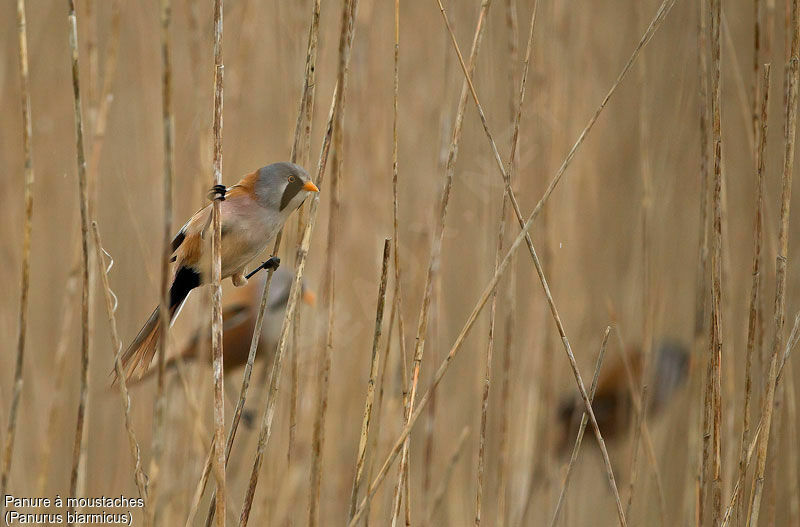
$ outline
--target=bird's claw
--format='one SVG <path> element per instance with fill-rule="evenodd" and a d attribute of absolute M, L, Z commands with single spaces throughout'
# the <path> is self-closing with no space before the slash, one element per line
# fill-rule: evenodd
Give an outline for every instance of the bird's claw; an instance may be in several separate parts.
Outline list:
<path fill-rule="evenodd" d="M 276 270 L 280 267 L 280 258 L 276 256 L 272 256 L 262 264 L 263 268 L 267 270 L 271 269 Z"/>
<path fill-rule="evenodd" d="M 269 270 L 278 270 L 280 263 L 280 258 L 276 256 L 272 256 L 266 261 L 257 267 L 247 275 L 244 278 L 249 279 L 257 273 L 262 269 Z"/>
<path fill-rule="evenodd" d="M 225 200 L 226 188 L 224 185 L 218 184 L 220 185 L 214 185 L 209 191 L 208 195 L 208 199 L 212 201 L 218 200 L 223 201 Z"/>

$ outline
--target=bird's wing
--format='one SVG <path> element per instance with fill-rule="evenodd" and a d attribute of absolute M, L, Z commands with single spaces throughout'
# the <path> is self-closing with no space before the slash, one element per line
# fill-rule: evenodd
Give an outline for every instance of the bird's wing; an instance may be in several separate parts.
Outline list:
<path fill-rule="evenodd" d="M 180 230 L 172 241 L 172 246 L 173 254 L 171 261 L 179 260 L 184 264 L 192 265 L 199 261 L 201 249 L 201 239 L 204 231 L 210 222 L 211 216 L 211 205 L 209 204 L 193 215 Z"/>
<path fill-rule="evenodd" d="M 169 260 L 174 262 L 176 259 L 175 253 L 177 249 L 178 249 L 185 239 L 186 235 L 186 224 L 178 232 L 171 242 L 172 258 Z"/>
<path fill-rule="evenodd" d="M 207 205 L 195 213 L 180 229 L 171 242 L 171 248 L 173 256 L 171 261 L 175 261 L 175 254 L 177 250 L 184 242 L 188 234 L 190 234 L 197 230 L 196 225 L 204 221 L 207 214 L 206 209 L 210 206 Z"/>
<path fill-rule="evenodd" d="M 186 222 L 173 239 L 171 244 L 172 256 L 170 261 L 174 262 L 179 259 L 189 265 L 197 263 L 200 257 L 200 243 L 211 223 L 211 217 L 212 204 L 210 203 L 197 212 Z M 255 173 L 246 176 L 238 183 L 226 189 L 225 200 L 237 201 L 253 195 Z M 229 219 L 225 213 L 222 218 L 223 224 L 223 237 L 225 233 L 225 222 Z M 222 201 L 224 208 L 226 201 Z"/>

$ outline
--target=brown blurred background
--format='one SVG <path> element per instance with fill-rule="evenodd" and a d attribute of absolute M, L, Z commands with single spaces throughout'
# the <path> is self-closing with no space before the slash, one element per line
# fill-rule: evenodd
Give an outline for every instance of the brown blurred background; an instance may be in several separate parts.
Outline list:
<path fill-rule="evenodd" d="M 696 2 L 678 2 L 600 117 L 532 231 L 587 387 L 605 325 L 615 323 L 606 360 L 619 356 L 623 344 L 641 348 L 648 316 L 653 344 L 667 336 L 693 346 L 700 179 Z M 80 369 L 79 295 L 67 292 L 80 238 L 66 1 L 30 1 L 27 6 L 35 180 L 30 310 L 24 387 L 9 492 L 35 495 L 46 443 L 53 451 L 44 492 L 67 494 Z M 393 3 L 359 1 L 345 112 L 341 219 L 336 249 L 336 318 L 321 494 L 321 524 L 341 524 L 346 518 L 367 383 L 382 240 L 391 235 Z M 575 393 L 575 384 L 529 256 L 523 247 L 515 256 L 515 302 L 508 302 L 508 279 L 501 280 L 489 411 L 483 523 L 498 526 L 498 493 L 505 488 L 506 525 L 548 525 L 566 463 L 554 442 L 558 401 Z M 127 344 L 157 301 L 163 211 L 159 1 L 122 2 L 119 59 L 97 181 L 96 217 L 105 247 L 115 262 L 109 281 L 119 299 L 118 327 Z M 652 1 L 540 2 L 521 128 L 515 189 L 527 216 L 635 47 L 660 2 Z M 463 76 L 434 0 L 400 3 L 399 189 L 400 238 L 407 347 L 412 351 L 450 135 Z M 311 1 L 226 1 L 223 182 L 230 184 L 259 166 L 289 158 L 303 75 Z M 722 110 L 725 216 L 723 299 L 723 502 L 726 507 L 739 451 L 752 250 L 755 177 L 751 133 L 753 4 L 725 2 L 722 47 Z M 488 309 L 482 315 L 411 436 L 412 523 L 460 526 L 474 518 L 481 396 L 488 328 Z M 473 103 L 468 102 L 421 377 L 423 391 L 492 273 L 503 187 Z M 175 229 L 200 207 L 213 180 L 209 168 L 212 107 L 212 3 L 174 0 L 172 33 L 176 177 Z M 285 363 L 274 427 L 257 492 L 251 525 L 270 525 L 284 517 L 306 524 L 312 427 L 317 401 L 317 356 L 325 336 L 327 308 L 324 298 L 314 307 L 303 306 L 298 344 L 288 352 L 298 358 L 298 420 L 291 464 L 287 465 L 291 370 Z M 0 161 L 5 200 L 0 208 L 0 256 L 5 272 L 0 284 L 0 425 L 5 428 L 13 379 L 23 222 L 21 118 L 14 5 L 0 4 Z M 648 420 L 667 506 L 661 517 L 653 469 L 641 448 L 629 525 L 679 525 L 693 522 L 690 484 L 697 453 L 687 451 L 703 399 L 686 384 L 660 414 Z M 93 308 L 85 495 L 136 495 L 118 395 L 110 386 L 112 348 L 100 287 Z M 182 525 L 204 461 L 212 422 L 211 369 L 203 364 L 188 369 L 206 433 L 197 429 L 185 392 L 173 374 L 168 383 L 167 446 L 158 511 L 163 525 Z M 502 156 L 507 160 L 512 129 L 511 98 L 516 98 L 533 1 L 510 0 L 518 20 L 518 62 L 509 60 L 508 2 L 494 0 L 474 80 Z M 773 62 L 766 182 L 763 297 L 766 349 L 771 340 L 783 127 L 783 5 L 764 11 L 774 15 L 771 48 L 759 60 Z M 788 525 L 797 519 L 797 402 L 787 387 L 771 439 L 780 457 L 769 474 L 761 525 Z M 617 515 L 595 441 L 586 440 L 570 488 L 560 525 L 612 525 Z M 78 24 L 88 152 L 110 34 L 111 2 L 78 2 Z M 310 170 L 314 172 L 335 78 L 341 7 L 323 1 Z M 375 463 L 381 463 L 401 428 L 400 371 L 395 325 Z M 255 448 L 256 431 L 245 429 L 239 434 L 228 471 L 231 517 L 238 517 Z M 510 345 L 509 464 L 505 486 L 499 485 L 501 386 L 507 316 L 516 326 Z M 324 184 L 306 272 L 307 287 L 322 294 L 330 195 Z M 135 429 L 149 463 L 155 382 L 132 387 Z M 468 53 L 480 3 L 452 0 L 445 3 L 463 53 Z M 632 434 L 624 433 L 608 444 L 624 505 L 629 493 Z M 787 326 L 800 308 L 797 221 L 792 221 L 787 289 Z M 431 512 L 432 499 L 465 426 L 471 428 L 439 509 Z M 370 524 L 388 524 L 395 467 L 373 502 Z M 203 292 L 183 312 L 171 353 L 199 322 Z M 285 266 L 292 266 L 298 220 L 291 219 L 281 255 Z M 756 358 L 753 414 L 757 420 L 765 361 Z M 50 436 L 47 425 L 58 376 L 65 378 Z M 651 178 L 652 208 L 643 233 L 644 176 Z M 264 408 L 265 382 L 252 386 L 248 406 Z M 53 358 L 63 338 L 66 354 L 62 372 Z M 381 351 L 385 345 L 393 287 L 390 283 Z M 508 216 L 506 247 L 519 231 Z M 644 284 L 644 252 L 650 255 L 649 283 Z M 791 387 L 797 376 L 790 368 L 784 384 Z M 239 390 L 239 372 L 225 383 Z M 691 374 L 705 369 L 705 354 Z"/>

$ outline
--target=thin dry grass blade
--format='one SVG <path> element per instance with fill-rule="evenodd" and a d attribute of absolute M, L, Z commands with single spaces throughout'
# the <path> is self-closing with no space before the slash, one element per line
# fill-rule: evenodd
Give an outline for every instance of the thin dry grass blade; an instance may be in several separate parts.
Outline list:
<path fill-rule="evenodd" d="M 391 465 L 399 454 L 414 425 L 455 357 L 460 349 L 466 337 L 489 298 L 513 256 L 536 219 L 536 215 L 532 214 L 502 260 L 495 274 L 485 288 L 458 335 L 448 354 L 444 359 L 435 373 L 429 388 L 420 399 L 417 408 L 410 416 L 408 423 L 403 429 L 374 480 L 370 485 L 367 495 L 360 503 L 356 513 L 349 523 L 349 527 L 355 527 L 366 507 L 367 502 L 372 499 L 380 484 L 385 478 Z"/>
<path fill-rule="evenodd" d="M 752 115 L 752 130 L 754 141 L 753 148 L 757 159 L 759 146 L 761 141 L 759 135 L 762 124 L 760 120 L 760 104 L 763 99 L 764 95 L 760 88 L 763 88 L 763 78 L 761 79 L 762 83 L 759 84 L 761 64 L 760 54 L 762 35 L 762 20 L 763 4 L 762 0 L 754 0 L 753 5 L 754 9 L 753 16 L 753 44 L 752 69 L 751 107 Z"/>
<path fill-rule="evenodd" d="M 774 319 L 775 329 L 769 372 L 766 381 L 766 389 L 762 411 L 764 430 L 758 447 L 757 464 L 752 487 L 747 527 L 757 526 L 763 489 L 767 455 L 775 394 L 775 380 L 778 376 L 778 367 L 779 351 L 783 347 L 785 312 L 785 299 L 789 230 L 789 221 L 796 134 L 798 85 L 800 72 L 800 19 L 798 0 L 792 0 L 791 8 L 791 53 L 789 59 L 787 77 L 788 82 L 785 121 L 785 137 L 778 253 L 776 259 L 776 289 Z"/>
<path fill-rule="evenodd" d="M 389 258 L 391 250 L 391 240 L 387 237 L 384 243 L 381 278 L 380 280 L 371 358 L 370 375 L 368 384 L 358 449 L 355 473 L 350 502 L 350 517 L 354 513 L 360 486 L 362 480 L 369 432 L 375 393 L 375 386 L 378 373 L 379 361 L 378 349 L 382 332 L 383 317 L 385 302 L 386 286 L 388 275 Z"/>
<path fill-rule="evenodd" d="M 731 494 L 730 500 L 722 520 L 721 527 L 725 527 L 729 524 L 734 506 L 737 504 L 737 500 L 740 496 L 739 490 L 742 485 L 751 461 L 752 455 L 759 444 L 759 438 L 766 420 L 765 412 L 762 411 L 762 414 L 749 445 L 747 449 L 744 471 L 744 475 L 740 475 L 735 482 Z M 795 316 L 794 324 L 783 353 L 774 383 L 776 389 L 780 384 L 786 364 L 792 352 L 800 340 L 800 311 Z"/>
<path fill-rule="evenodd" d="M 61 309 L 63 314 L 59 334 L 59 339 L 54 354 L 53 362 L 56 373 L 53 390 L 53 395 L 47 415 L 47 426 L 41 452 L 41 458 L 36 486 L 38 495 L 45 495 L 49 473 L 50 463 L 57 434 L 58 415 L 61 413 L 66 372 L 64 367 L 72 322 L 74 299 L 77 293 L 77 275 L 79 270 L 76 266 L 71 272 L 66 282 Z"/>
<path fill-rule="evenodd" d="M 418 322 L 416 341 L 410 382 L 408 402 L 404 409 L 404 422 L 406 426 L 414 409 L 422 359 L 424 354 L 429 321 L 429 312 L 433 287 L 440 261 L 442 241 L 458 152 L 463 123 L 463 118 L 469 94 L 466 79 L 462 84 L 445 171 L 445 180 L 439 202 L 439 206 L 423 292 L 423 297 Z M 468 69 L 471 75 L 475 66 L 484 31 L 486 17 L 491 3 L 490 1 L 481 0 L 479 13 L 473 37 Z M 404 446 L 398 471 L 398 477 L 394 493 L 394 502 L 391 525 L 395 527 L 399 513 L 401 492 L 408 463 L 409 449 L 408 441 Z"/>
<path fill-rule="evenodd" d="M 92 221 L 92 232 L 100 278 L 103 289 L 113 348 L 114 366 L 118 379 L 122 405 L 125 419 L 125 427 L 127 434 L 130 452 L 134 469 L 134 479 L 139 495 L 145 500 L 144 511 L 145 518 L 149 517 L 149 505 L 147 483 L 148 479 L 142 467 L 140 448 L 134 431 L 131 416 L 131 402 L 127 386 L 126 376 L 120 358 L 123 351 L 122 342 L 118 332 L 115 315 L 117 303 L 117 299 L 110 287 L 108 273 L 113 265 L 113 260 L 103 248 L 96 222 Z"/>
<path fill-rule="evenodd" d="M 277 398 L 283 355 L 286 345 L 290 323 L 293 317 L 299 295 L 300 287 L 319 203 L 319 194 L 315 194 L 309 207 L 309 214 L 298 251 L 297 265 L 282 326 L 269 383 L 267 406 L 263 414 L 259 432 L 257 452 L 253 465 L 240 520 L 240 527 L 247 525 L 258 480 L 258 476 L 267 442 L 270 436 Z M 318 164 L 316 185 L 321 188 L 327 162 L 335 116 L 342 108 L 344 86 L 337 83 L 334 92 Z M 351 32 L 343 53 L 340 54 L 340 62 L 341 78 L 345 80 L 349 61 L 352 38 Z"/>
<path fill-rule="evenodd" d="M 403 422 L 405 422 L 406 416 L 405 409 L 409 406 L 408 379 L 408 369 L 407 350 L 405 340 L 405 322 L 404 315 L 399 233 L 399 202 L 398 191 L 399 169 L 398 165 L 399 147 L 398 137 L 399 117 L 399 23 L 400 15 L 399 8 L 400 4 L 399 0 L 395 0 L 394 11 L 394 33 L 395 37 L 393 63 L 394 68 L 393 91 L 393 129 L 392 152 L 393 231 L 394 251 L 394 269 L 395 293 L 398 322 L 400 354 L 402 377 L 402 405 L 404 409 Z M 404 481 L 406 523 L 410 524 L 411 511 L 410 496 L 410 468 L 408 463 L 405 464 L 403 477 Z M 369 480 L 372 480 L 373 461 L 370 465 Z M 399 495 L 395 501 L 399 504 Z"/>
<path fill-rule="evenodd" d="M 768 124 L 768 107 L 771 64 L 765 64 L 762 72 L 760 92 L 761 96 L 760 107 L 760 132 L 755 136 L 759 138 L 756 156 L 756 210 L 754 224 L 754 242 L 752 272 L 745 367 L 744 401 L 743 406 L 743 425 L 739 461 L 739 479 L 744 481 L 747 449 L 751 425 L 750 421 L 752 384 L 752 359 L 756 348 L 757 322 L 760 318 L 761 266 L 761 254 L 763 234 L 763 204 L 764 182 L 765 153 Z M 738 500 L 739 506 L 738 515 L 742 518 L 743 487 L 739 486 L 739 493 Z"/>
<path fill-rule="evenodd" d="M 294 141 L 292 146 L 291 157 L 292 162 L 297 162 L 300 158 L 302 166 L 307 166 L 310 157 L 312 124 L 314 107 L 315 85 L 315 77 L 319 31 L 319 24 L 321 4 L 320 0 L 315 0 L 313 4 L 307 48 L 303 88 L 295 129 Z M 287 462 L 290 466 L 294 447 L 297 424 L 299 371 L 296 347 L 300 325 L 300 310 L 298 310 L 293 323 L 293 341 L 291 361 L 291 392 L 289 430 L 289 436 L 287 450 Z M 305 221 L 306 206 L 301 206 L 296 216 L 297 220 L 296 239 L 299 245 Z M 295 265 L 297 258 L 297 250 L 294 254 Z M 275 252 L 277 255 L 277 244 Z"/>
<path fill-rule="evenodd" d="M 633 375 L 633 365 L 619 327 L 617 327 L 616 335 L 620 345 L 619 347 L 634 413 L 637 420 L 634 429 L 641 430 L 641 434 L 644 440 L 645 453 L 652 468 L 658 497 L 659 519 L 663 526 L 666 522 L 665 514 L 666 508 L 665 496 L 653 440 L 647 420 L 638 421 L 645 414 L 643 410 L 646 404 L 646 394 L 639 387 Z"/>
<path fill-rule="evenodd" d="M 493 278 L 486 287 L 465 323 L 453 346 L 435 374 L 429 389 L 421 399 L 417 409 L 411 416 L 408 422 L 374 480 L 370 485 L 367 495 L 362 501 L 349 525 L 354 527 L 364 511 L 367 502 L 372 498 L 385 477 L 391 464 L 397 456 L 421 411 L 449 367 L 449 365 L 459 350 L 463 341 L 505 270 L 511 258 L 523 240 L 568 167 L 578 149 L 621 82 L 635 61 L 644 46 L 652 37 L 674 4 L 674 0 L 666 0 L 662 4 L 618 77 L 568 153 L 557 172 L 506 254 Z M 561 341 L 574 365 L 574 361 L 568 341 L 564 334 Z M 583 399 L 587 408 L 591 413 L 591 407 L 586 401 L 588 396 Z M 537 273 L 542 268 L 537 265 Z M 584 387 L 582 395 L 586 395 Z M 596 420 L 592 423 L 596 428 Z M 552 300 L 548 293 L 548 300 Z"/>
<path fill-rule="evenodd" d="M 550 525 L 551 527 L 555 527 L 562 507 L 569 484 L 571 473 L 579 453 L 588 419 L 587 413 L 583 411 L 575 443 L 566 470 L 559 495 Z M 611 330 L 611 326 L 607 326 L 605 330 L 596 362 L 595 370 L 589 396 L 591 401 L 594 397 L 607 345 L 608 338 Z"/>
<path fill-rule="evenodd" d="M 482 391 L 478 462 L 476 481 L 477 485 L 476 496 L 476 501 L 475 523 L 476 527 L 480 525 L 481 519 L 485 464 L 486 436 L 488 413 L 488 406 L 491 383 L 492 365 L 494 346 L 494 340 L 497 299 L 497 288 L 492 294 L 490 307 L 488 337 L 485 362 L 485 372 Z M 503 242 L 505 234 L 505 220 L 507 212 L 508 200 L 504 189 L 502 199 L 502 203 L 498 227 L 497 242 L 493 272 L 496 270 L 502 256 Z"/>
<path fill-rule="evenodd" d="M 70 482 L 70 496 L 76 496 L 77 492 L 79 473 L 85 462 L 82 447 L 87 416 L 88 398 L 89 336 L 89 236 L 88 195 L 83 128 L 83 114 L 80 90 L 77 23 L 74 0 L 68 0 L 69 46 L 70 44 L 73 94 L 73 106 L 75 122 L 77 168 L 79 187 L 79 205 L 81 216 L 82 277 L 81 314 L 81 359 L 80 388 Z M 68 512 L 75 513 L 74 507 L 69 507 Z"/>
<path fill-rule="evenodd" d="M 398 134 L 399 120 L 399 34 L 400 4 L 399 0 L 394 1 L 394 43 L 393 66 L 393 119 L 392 142 L 392 190 L 394 261 L 395 301 L 393 307 L 397 311 L 402 379 L 402 394 L 403 422 L 405 422 L 409 400 L 408 385 L 409 387 L 407 352 L 405 340 L 405 325 L 403 305 L 402 278 L 400 256 L 399 225 L 399 168 L 398 164 L 399 148 Z M 403 488 L 406 498 L 406 524 L 410 523 L 411 508 L 410 501 L 410 466 L 406 463 L 402 477 L 405 483 Z M 400 495 L 400 486 L 395 489 L 398 494 L 393 501 L 399 508 Z M 370 459 L 369 481 L 371 481 L 375 463 Z M 390 345 L 387 344 L 387 359 Z M 383 386 L 379 402 L 382 397 Z"/>
<path fill-rule="evenodd" d="M 433 519 L 444 501 L 445 496 L 454 470 L 463 451 L 463 447 L 469 435 L 470 430 L 468 426 L 464 426 L 447 463 L 440 482 L 434 494 L 431 504 L 428 520 L 428 525 L 434 525 Z"/>
<path fill-rule="evenodd" d="M 547 297 L 548 303 L 572 367 L 574 374 L 594 427 L 603 456 L 610 485 L 613 491 L 617 505 L 620 523 L 625 526 L 625 520 L 609 457 L 591 408 L 580 375 L 574 362 L 564 329 L 551 295 L 542 268 L 530 237 L 526 235 L 526 241 Z M 510 185 L 510 180 L 504 168 L 495 142 L 489 129 L 486 117 L 478 98 L 471 80 L 470 73 L 468 73 L 441 1 L 438 0 L 440 10 L 454 46 L 474 100 L 485 132 L 492 148 L 495 160 L 505 183 L 507 192 L 521 227 L 525 224 L 513 190 Z M 675 3 L 665 0 L 660 7 L 637 48 L 618 79 L 618 82 L 631 65 L 643 45 L 649 40 L 658 24 Z M 603 102 L 607 101 L 616 86 L 616 83 Z M 587 127 L 594 123 L 593 119 Z"/>
<path fill-rule="evenodd" d="M 32 155 L 32 131 L 27 44 L 27 30 L 24 0 L 17 0 L 16 6 L 19 53 L 19 66 L 23 123 L 24 189 L 23 199 L 25 214 L 23 225 L 23 240 L 20 288 L 20 303 L 18 321 L 18 333 L 13 388 L 3 451 L 2 466 L 0 470 L 0 497 L 5 496 L 13 457 L 19 403 L 23 386 L 23 372 L 27 327 L 30 275 L 30 256 L 33 202 L 33 187 L 34 177 Z M 0 517 L 3 516 L 4 504 L 0 504 Z"/>
<path fill-rule="evenodd" d="M 707 36 L 707 2 L 699 1 L 698 7 L 697 42 L 699 101 L 698 109 L 699 117 L 700 156 L 699 163 L 700 187 L 699 199 L 700 209 L 699 214 L 698 257 L 695 275 L 695 312 L 694 317 L 693 360 L 699 363 L 706 347 L 707 325 L 707 297 L 710 290 L 708 268 L 709 227 L 708 222 L 710 203 L 708 196 L 709 178 L 709 144 L 708 79 Z M 684 496 L 684 507 L 691 512 L 693 508 L 694 523 L 696 527 L 703 525 L 703 505 L 704 501 L 702 449 L 703 425 L 697 405 L 690 405 L 690 422 L 694 433 L 687 434 L 688 452 L 698 452 L 698 456 L 687 455 L 689 480 Z M 693 368 L 690 380 L 691 392 L 699 396 L 702 380 L 702 368 Z"/>
<path fill-rule="evenodd" d="M 497 466 L 497 525 L 502 527 L 506 525 L 509 460 L 509 439 L 510 377 L 513 337 L 515 333 L 515 309 L 506 309 L 504 322 L 505 336 L 502 351 L 502 359 L 500 397 L 501 403 L 499 419 L 500 420 L 499 459 Z M 509 66 L 509 85 L 511 94 L 509 100 L 510 120 L 514 129 L 510 146 L 511 152 L 507 170 L 512 184 L 517 170 L 516 152 L 519 135 L 518 131 L 521 115 L 522 96 L 517 95 L 518 28 L 516 0 L 506 0 L 506 23 L 508 36 Z M 508 306 L 516 306 L 516 267 L 512 265 L 509 274 L 504 302 Z M 536 1 L 533 12 L 526 51 L 523 76 L 527 78 L 527 73 L 533 41 L 533 22 L 538 5 Z M 520 92 L 524 92 L 524 86 L 521 86 Z"/>
<path fill-rule="evenodd" d="M 168 313 L 170 301 L 169 297 L 170 279 L 170 259 L 172 252 L 172 218 L 173 214 L 172 209 L 174 178 L 174 139 L 173 135 L 174 119 L 172 112 L 172 77 L 170 28 L 171 24 L 171 0 L 162 0 L 161 5 L 162 115 L 164 159 L 163 172 L 164 213 L 163 224 L 163 243 L 161 261 L 160 306 L 159 310 L 162 332 L 158 347 L 157 370 L 157 390 L 153 418 L 152 454 L 149 471 L 150 479 L 149 497 L 154 505 L 150 509 L 150 514 L 146 519 L 146 525 L 155 525 L 159 488 L 161 481 L 161 466 L 165 442 L 164 417 L 166 404 L 165 393 L 165 359 L 170 325 Z"/>
<path fill-rule="evenodd" d="M 298 260 L 295 277 L 293 281 L 272 370 L 270 377 L 267 404 L 260 423 L 257 452 L 253 465 L 244 504 L 239 522 L 240 527 L 247 525 L 258 480 L 258 476 L 266 447 L 271 431 L 272 422 L 274 415 L 280 376 L 280 369 L 288 335 L 289 323 L 292 319 L 299 294 L 301 280 L 317 210 L 319 198 L 317 193 L 313 198 L 309 213 L 309 220 L 304 230 Z M 317 186 L 321 186 L 330 146 L 332 123 L 338 98 L 334 92 L 334 100 L 331 109 L 318 165 Z"/>
<path fill-rule="evenodd" d="M 327 415 L 329 384 L 335 320 L 335 252 L 340 210 L 340 181 L 343 163 L 343 129 L 344 107 L 349 62 L 354 33 L 357 0 L 346 0 L 342 6 L 338 61 L 337 84 L 338 88 L 335 92 L 328 132 L 332 130 L 334 147 L 330 197 L 331 202 L 326 256 L 327 260 L 325 279 L 328 316 L 325 344 L 321 351 L 318 378 L 318 397 L 312 441 L 311 485 L 309 489 L 308 518 L 309 527 L 316 527 L 319 516 L 319 506 L 322 472 L 323 451 L 325 439 L 325 424 Z M 303 239 L 310 234 L 311 219 L 309 219 Z M 317 199 L 312 204 L 310 215 L 316 214 Z"/>

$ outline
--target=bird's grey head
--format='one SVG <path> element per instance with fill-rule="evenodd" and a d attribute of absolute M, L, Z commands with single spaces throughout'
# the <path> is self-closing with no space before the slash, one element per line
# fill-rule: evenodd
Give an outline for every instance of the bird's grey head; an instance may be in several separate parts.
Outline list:
<path fill-rule="evenodd" d="M 313 192 L 318 192 L 318 188 L 314 184 L 306 171 L 301 167 L 295 164 L 286 162 L 280 162 L 268 165 L 259 169 L 255 187 L 256 198 L 262 205 L 274 210 L 288 214 L 301 205 L 308 195 Z"/>

